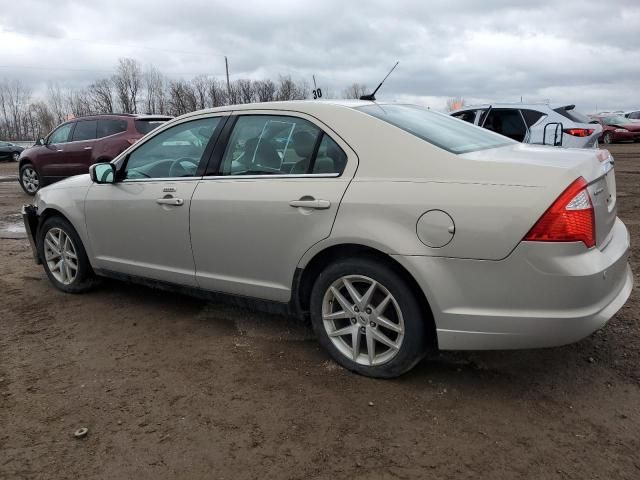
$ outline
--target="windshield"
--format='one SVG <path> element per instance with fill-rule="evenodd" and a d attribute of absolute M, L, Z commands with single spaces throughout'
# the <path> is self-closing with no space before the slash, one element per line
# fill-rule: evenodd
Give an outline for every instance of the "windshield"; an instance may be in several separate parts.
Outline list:
<path fill-rule="evenodd" d="M 510 139 L 449 116 L 435 112 L 426 108 L 413 105 L 382 105 L 374 104 L 357 108 L 356 109 L 375 117 L 410 133 L 436 146 L 455 154 L 460 154 L 480 150 L 494 148 L 507 145 L 515 142 Z"/>
<path fill-rule="evenodd" d="M 605 124 L 610 125 L 618 125 L 631 124 L 635 124 L 635 122 L 633 122 L 629 119 L 620 115 L 616 115 L 614 116 L 610 116 L 603 119 Z"/>

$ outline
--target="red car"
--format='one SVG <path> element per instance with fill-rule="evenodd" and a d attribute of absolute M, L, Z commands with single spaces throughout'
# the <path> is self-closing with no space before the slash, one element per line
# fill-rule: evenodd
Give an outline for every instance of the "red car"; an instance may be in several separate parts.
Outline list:
<path fill-rule="evenodd" d="M 635 141 L 640 142 L 640 122 L 635 121 L 625 117 L 622 115 L 608 115 L 606 116 L 602 116 L 594 117 L 594 121 L 596 121 L 602 125 L 603 129 L 600 139 L 603 143 L 608 144 L 624 141 Z"/>
<path fill-rule="evenodd" d="M 172 117 L 128 114 L 109 114 L 107 115 L 95 115 L 75 118 L 60 125 L 49 134 L 45 139 L 41 139 L 32 147 L 23 151 L 19 161 L 19 181 L 24 191 L 33 196 L 41 187 L 70 176 L 88 173 L 89 166 L 95 163 L 110 161 L 139 139 Z"/>

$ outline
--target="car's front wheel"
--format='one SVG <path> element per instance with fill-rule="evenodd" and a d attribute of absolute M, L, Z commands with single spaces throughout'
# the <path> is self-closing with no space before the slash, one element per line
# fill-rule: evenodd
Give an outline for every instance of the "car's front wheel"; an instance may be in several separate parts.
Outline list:
<path fill-rule="evenodd" d="M 19 178 L 20 184 L 24 191 L 28 194 L 33 196 L 39 189 L 41 185 L 40 177 L 34 166 L 30 163 L 26 163 L 21 167 L 20 172 Z"/>
<path fill-rule="evenodd" d="M 410 370 L 426 353 L 427 322 L 416 298 L 407 282 L 393 269 L 373 258 L 357 258 L 336 262 L 325 269 L 319 276 L 312 290 L 310 306 L 313 327 L 320 343 L 338 363 L 350 370 L 368 376 L 382 378 L 396 377 Z"/>
<path fill-rule="evenodd" d="M 38 233 L 38 249 L 46 274 L 55 287 L 67 293 L 80 293 L 88 290 L 93 286 L 95 277 L 81 240 L 72 225 L 64 218 L 57 216 L 53 216 L 44 221 Z"/>
<path fill-rule="evenodd" d="M 604 134 L 603 139 L 603 143 L 606 144 L 612 144 L 613 142 L 613 138 L 611 134 L 611 133 L 608 132 Z"/>

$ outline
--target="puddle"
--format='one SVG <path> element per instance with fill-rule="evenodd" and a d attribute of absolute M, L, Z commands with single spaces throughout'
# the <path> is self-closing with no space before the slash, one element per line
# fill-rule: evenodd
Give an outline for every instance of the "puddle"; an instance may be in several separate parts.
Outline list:
<path fill-rule="evenodd" d="M 21 214 L 11 214 L 4 217 L 0 218 L 0 238 L 19 239 L 26 238 L 26 232 L 22 218 Z"/>

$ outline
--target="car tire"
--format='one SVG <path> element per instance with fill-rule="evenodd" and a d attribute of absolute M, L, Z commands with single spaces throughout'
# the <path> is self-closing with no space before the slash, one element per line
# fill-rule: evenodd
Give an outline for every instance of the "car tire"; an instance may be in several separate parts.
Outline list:
<path fill-rule="evenodd" d="M 13 162 L 17 162 L 19 161 L 20 153 L 18 152 L 13 152 L 11 158 L 11 159 Z"/>
<path fill-rule="evenodd" d="M 79 235 L 70 223 L 65 219 L 59 216 L 52 216 L 45 220 L 38 230 L 37 241 L 37 248 L 46 273 L 52 284 L 61 291 L 68 293 L 82 293 L 91 289 L 96 284 L 96 278 Z"/>
<path fill-rule="evenodd" d="M 311 319 L 314 331 L 320 343 L 337 363 L 352 371 L 366 376 L 378 378 L 394 378 L 407 372 L 423 358 L 427 351 L 428 322 L 410 285 L 393 269 L 374 258 L 366 257 L 342 260 L 330 265 L 318 276 L 313 287 L 310 301 Z"/>
<path fill-rule="evenodd" d="M 606 132 L 603 136 L 603 143 L 606 144 L 610 144 L 614 143 L 612 135 L 608 132 Z"/>
<path fill-rule="evenodd" d="M 40 189 L 41 185 L 41 180 L 39 175 L 35 167 L 30 163 L 25 163 L 20 169 L 19 182 L 23 190 L 29 195 L 33 196 Z"/>

